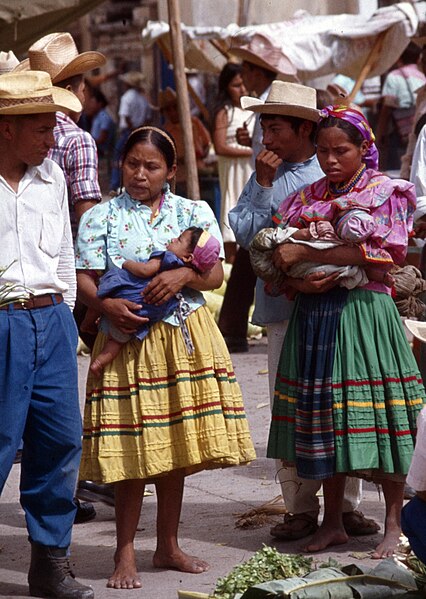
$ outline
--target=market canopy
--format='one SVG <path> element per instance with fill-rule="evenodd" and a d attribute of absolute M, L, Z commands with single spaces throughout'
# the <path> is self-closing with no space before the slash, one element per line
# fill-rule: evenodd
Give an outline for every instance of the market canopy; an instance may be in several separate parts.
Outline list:
<path fill-rule="evenodd" d="M 45 34 L 63 30 L 65 26 L 81 17 L 103 2 L 105 0 L 0 0 L 0 35 L 1 45 L 0 50 L 7 51 L 11 50 L 18 54 L 25 53 L 30 45 Z"/>
<path fill-rule="evenodd" d="M 225 28 L 219 27 L 190 27 L 182 24 L 186 68 L 218 73 L 227 61 L 233 47 L 238 47 L 246 43 L 256 34 L 264 35 L 289 58 L 297 69 L 299 78 L 303 81 L 334 73 L 341 73 L 354 79 L 358 76 L 379 39 L 383 51 L 377 53 L 367 76 L 371 77 L 383 74 L 394 64 L 417 31 L 419 23 L 425 20 L 426 2 L 411 3 L 401 2 L 394 5 L 379 9 L 369 18 L 359 14 L 349 14 L 313 16 L 305 11 L 298 11 L 292 19 L 283 22 L 243 27 L 233 24 Z M 148 48 L 156 42 L 168 58 L 171 54 L 170 47 L 169 27 L 167 23 L 149 21 L 142 33 L 142 44 Z"/>

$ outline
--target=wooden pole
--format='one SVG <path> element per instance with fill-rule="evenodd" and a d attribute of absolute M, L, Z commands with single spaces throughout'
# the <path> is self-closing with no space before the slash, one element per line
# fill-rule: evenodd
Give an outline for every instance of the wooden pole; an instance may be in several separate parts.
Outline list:
<path fill-rule="evenodd" d="M 189 98 L 185 70 L 184 56 L 180 14 L 179 0 L 168 0 L 168 10 L 175 81 L 178 104 L 178 109 L 184 146 L 185 158 L 185 165 L 187 184 L 187 194 L 192 200 L 200 199 L 197 165 L 193 140 L 192 125 Z"/>
<path fill-rule="evenodd" d="M 207 123 L 210 119 L 210 114 L 200 98 L 190 83 L 185 75 L 186 82 L 189 94 L 193 99 L 195 103 L 200 110 Z M 156 42 L 168 63 L 173 63 L 172 57 L 167 45 L 160 39 Z"/>
<path fill-rule="evenodd" d="M 386 30 L 380 34 L 378 36 L 374 44 L 356 81 L 352 90 L 348 96 L 347 100 L 349 103 L 354 101 L 356 95 L 360 89 L 364 81 L 368 76 L 374 65 L 382 49 L 384 38 L 386 34 Z"/>

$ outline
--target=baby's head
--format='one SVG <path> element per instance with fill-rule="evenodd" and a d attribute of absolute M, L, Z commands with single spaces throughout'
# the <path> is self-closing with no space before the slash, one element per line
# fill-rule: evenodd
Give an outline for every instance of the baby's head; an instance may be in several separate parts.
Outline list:
<path fill-rule="evenodd" d="M 206 231 L 199 227 L 190 227 L 182 232 L 178 238 L 174 239 L 168 244 L 167 249 L 175 254 L 179 258 L 185 262 L 189 263 L 200 272 L 205 272 L 211 269 L 218 260 L 220 249 L 220 243 L 216 238 Z"/>

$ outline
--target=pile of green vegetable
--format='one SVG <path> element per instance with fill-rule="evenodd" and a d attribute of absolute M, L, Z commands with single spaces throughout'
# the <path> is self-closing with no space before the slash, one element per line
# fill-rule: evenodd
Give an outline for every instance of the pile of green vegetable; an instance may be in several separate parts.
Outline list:
<path fill-rule="evenodd" d="M 218 579 L 214 593 L 214 599 L 233 599 L 236 593 L 242 593 L 248 588 L 257 584 L 273 580 L 304 576 L 312 570 L 313 558 L 309 558 L 302 555 L 292 554 L 285 554 L 278 552 L 274 547 L 264 546 L 259 550 L 248 560 L 238 565 L 225 577 Z"/>

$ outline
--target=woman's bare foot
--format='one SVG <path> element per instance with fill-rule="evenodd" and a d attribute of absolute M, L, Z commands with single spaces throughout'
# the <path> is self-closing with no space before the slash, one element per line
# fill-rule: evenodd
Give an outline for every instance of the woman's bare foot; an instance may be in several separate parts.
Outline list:
<path fill-rule="evenodd" d="M 376 548 L 372 555 L 372 559 L 382 559 L 388 557 L 392 557 L 397 546 L 398 546 L 401 534 L 401 530 L 398 528 L 394 528 L 386 530 L 383 540 Z"/>
<path fill-rule="evenodd" d="M 178 570 L 184 572 L 198 574 L 206 571 L 210 568 L 208 563 L 194 556 L 189 555 L 178 549 L 174 554 L 166 555 L 160 554 L 156 551 L 153 558 L 153 566 L 157 568 L 170 569 Z"/>
<path fill-rule="evenodd" d="M 108 580 L 106 587 L 118 589 L 128 589 L 139 588 L 142 586 L 140 578 L 137 573 L 135 558 L 133 547 L 121 551 L 117 551 L 114 557 L 115 565 L 115 569 L 113 575 Z"/>
<path fill-rule="evenodd" d="M 344 544 L 348 541 L 348 537 L 343 526 L 340 528 L 333 527 L 322 524 L 313 536 L 309 544 L 304 547 L 304 551 L 309 552 L 315 552 L 320 551 L 330 546 Z"/>

